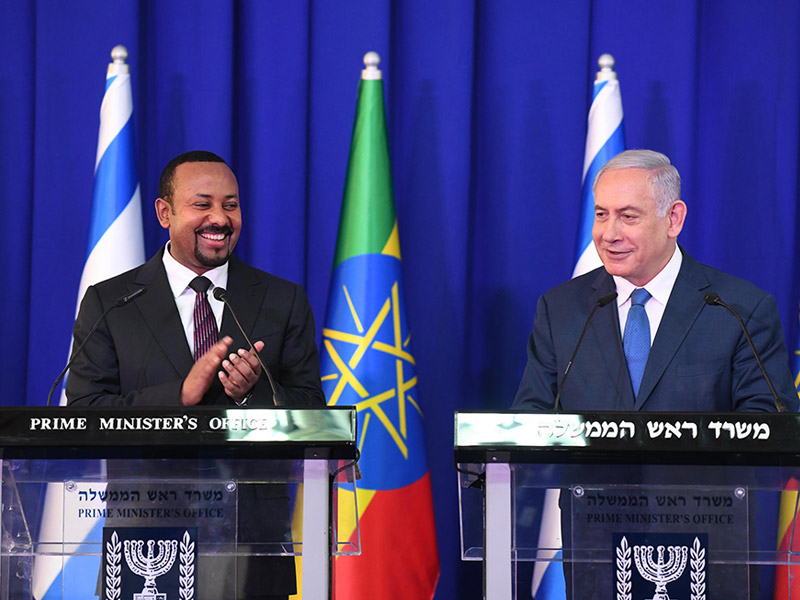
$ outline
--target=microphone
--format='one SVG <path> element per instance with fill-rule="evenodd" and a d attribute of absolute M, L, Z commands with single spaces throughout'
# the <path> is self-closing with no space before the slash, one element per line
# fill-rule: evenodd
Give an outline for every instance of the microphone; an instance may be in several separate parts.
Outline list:
<path fill-rule="evenodd" d="M 111 311 L 124 306 L 136 299 L 147 292 L 147 288 L 141 287 L 130 293 L 117 298 L 102 314 L 97 320 L 79 346 L 75 349 L 63 370 L 62 370 L 53 384 L 48 395 L 46 406 L 50 407 L 53 394 L 57 386 L 61 381 L 77 356 L 80 354 L 85 345 L 92 336 L 100 324 Z"/>
<path fill-rule="evenodd" d="M 130 293 L 115 300 L 114 307 L 121 307 L 136 299 L 147 292 L 147 288 L 142 287 Z"/>
<path fill-rule="evenodd" d="M 744 322 L 741 317 L 733 307 L 723 302 L 718 293 L 710 291 L 703 296 L 706 303 L 711 306 L 718 305 L 724 307 L 735 316 L 747 340 L 758 365 L 774 399 L 777 412 L 786 412 L 786 406 L 780 397 L 779 397 L 758 353 Z"/>
<path fill-rule="evenodd" d="M 588 329 L 589 324 L 595 313 L 598 309 L 607 305 L 617 298 L 618 294 L 615 290 L 598 298 L 587 319 L 573 353 L 563 375 L 562 379 L 557 391 L 554 406 L 554 411 L 558 411 L 560 398 L 567 376 L 570 371 L 583 339 Z"/>
<path fill-rule="evenodd" d="M 273 379 L 269 370 L 254 347 L 252 342 L 240 323 L 233 308 L 227 298 L 227 292 L 224 288 L 216 287 L 213 291 L 214 298 L 224 303 L 230 312 L 239 330 L 244 337 L 259 363 L 262 368 L 262 372 L 266 375 L 267 380 L 273 395 L 273 404 L 276 406 L 283 406 L 284 404 L 276 391 Z"/>

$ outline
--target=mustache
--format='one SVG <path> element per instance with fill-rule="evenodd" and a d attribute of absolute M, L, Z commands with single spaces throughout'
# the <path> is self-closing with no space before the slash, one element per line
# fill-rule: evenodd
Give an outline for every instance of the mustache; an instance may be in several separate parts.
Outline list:
<path fill-rule="evenodd" d="M 227 226 L 220 227 L 212 225 L 195 230 L 195 234 L 210 233 L 217 234 L 232 235 L 233 231 L 231 227 Z"/>

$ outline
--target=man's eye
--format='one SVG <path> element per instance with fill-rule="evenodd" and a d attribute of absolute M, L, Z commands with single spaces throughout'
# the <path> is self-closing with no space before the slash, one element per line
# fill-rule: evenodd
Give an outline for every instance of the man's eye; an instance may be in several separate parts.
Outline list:
<path fill-rule="evenodd" d="M 224 207 L 227 210 L 235 210 L 238 208 L 238 204 L 234 203 L 227 203 L 229 204 L 225 204 Z"/>

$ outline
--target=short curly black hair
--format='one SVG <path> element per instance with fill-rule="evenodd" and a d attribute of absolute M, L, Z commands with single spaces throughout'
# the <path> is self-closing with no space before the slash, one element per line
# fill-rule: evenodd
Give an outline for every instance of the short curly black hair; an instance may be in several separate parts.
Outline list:
<path fill-rule="evenodd" d="M 225 160 L 212 152 L 200 150 L 193 150 L 181 154 L 170 160 L 164 168 L 160 177 L 159 186 L 159 197 L 172 204 L 172 199 L 171 197 L 174 192 L 174 177 L 176 168 L 182 164 L 190 162 L 211 162 L 227 164 Z"/>

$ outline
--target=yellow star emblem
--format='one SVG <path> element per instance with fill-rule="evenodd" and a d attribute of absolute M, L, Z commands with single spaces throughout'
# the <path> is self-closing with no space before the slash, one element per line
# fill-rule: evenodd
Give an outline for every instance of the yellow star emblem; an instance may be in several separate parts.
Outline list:
<path fill-rule="evenodd" d="M 411 338 L 402 339 L 398 282 L 394 281 L 390 292 L 374 319 L 365 330 L 346 286 L 342 286 L 342 292 L 347 303 L 356 333 L 327 328 L 323 328 L 323 345 L 336 369 L 335 373 L 324 375 L 322 381 L 337 381 L 328 401 L 329 405 L 336 405 L 346 389 L 351 388 L 360 399 L 353 403 L 359 413 L 365 413 L 358 447 L 363 448 L 372 414 L 377 418 L 392 438 L 404 457 L 408 459 L 407 434 L 407 403 L 411 404 L 418 413 L 423 414 L 410 393 L 417 384 L 416 374 L 406 379 L 403 365 L 415 366 L 414 357 L 406 350 Z M 357 368 L 368 352 L 377 352 L 394 357 L 394 377 L 378 377 L 384 381 L 388 381 L 390 385 L 379 390 L 369 390 L 356 374 Z M 392 340 L 390 344 L 375 338 L 389 317 L 392 325 Z M 397 423 L 393 423 L 382 406 L 383 403 L 395 399 L 397 403 L 398 415 Z M 348 343 L 353 350 L 346 359 L 334 346 L 334 341 Z"/>

